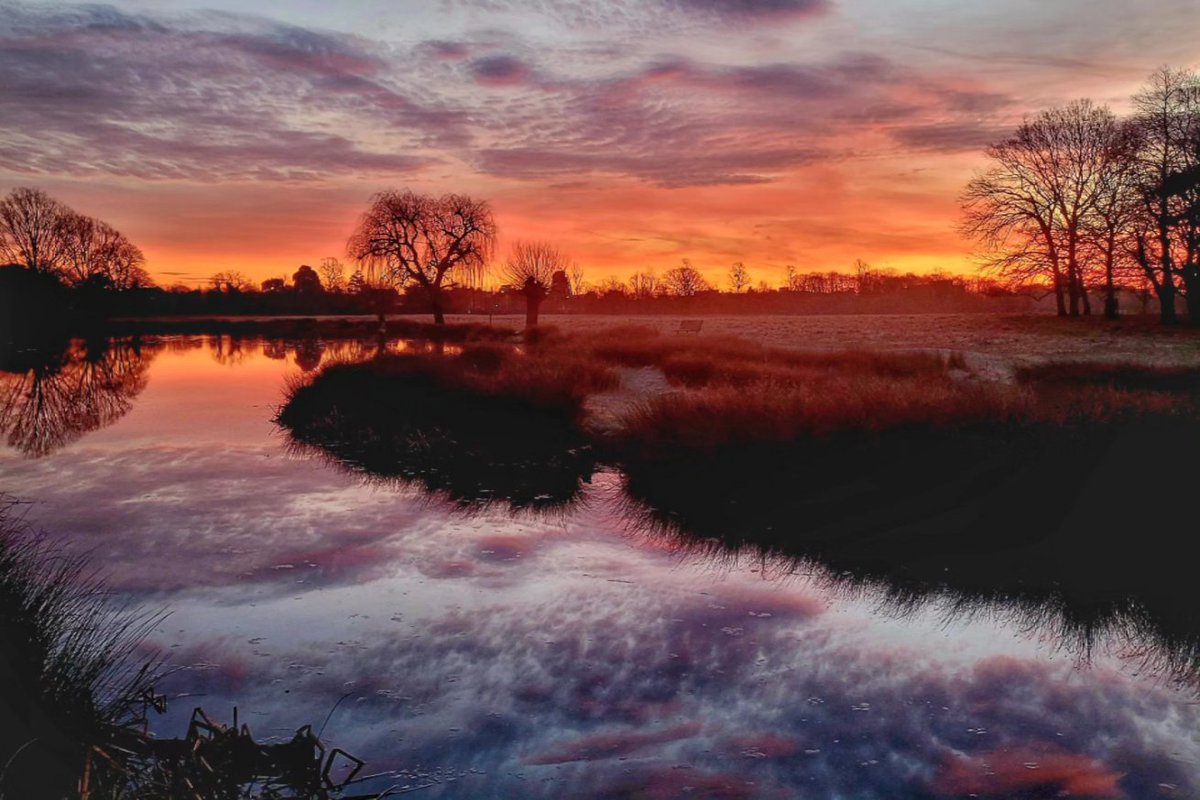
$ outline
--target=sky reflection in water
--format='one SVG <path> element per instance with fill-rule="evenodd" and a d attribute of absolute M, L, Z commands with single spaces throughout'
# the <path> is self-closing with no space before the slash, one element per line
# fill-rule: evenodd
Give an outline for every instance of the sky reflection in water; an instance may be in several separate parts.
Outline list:
<path fill-rule="evenodd" d="M 290 375 L 315 367 L 323 352 L 309 345 L 177 341 L 140 350 L 145 367 L 123 412 L 38 453 L 0 450 L 4 490 L 32 501 L 29 519 L 91 552 L 117 592 L 173 612 L 153 642 L 185 668 L 164 689 L 185 694 L 156 725 L 163 735 L 179 735 L 194 704 L 227 719 L 235 703 L 258 735 L 280 735 L 330 715 L 324 737 L 369 761 L 371 770 L 408 770 L 375 786 L 436 783 L 418 796 L 775 797 L 962 797 L 1190 797 L 1200 792 L 1200 741 L 1195 691 L 1140 672 L 1136 643 L 1114 643 L 1086 664 L 1056 645 L 1049 629 L 1020 629 L 984 606 L 971 619 L 947 618 L 938 602 L 901 618 L 868 589 L 851 598 L 817 570 L 780 577 L 751 557 L 727 562 L 682 553 L 668 537 L 635 531 L 620 510 L 618 478 L 605 472 L 595 476 L 580 507 L 559 515 L 511 515 L 495 506 L 470 515 L 412 489 L 374 485 L 313 457 L 288 456 L 286 440 L 270 421 Z"/>

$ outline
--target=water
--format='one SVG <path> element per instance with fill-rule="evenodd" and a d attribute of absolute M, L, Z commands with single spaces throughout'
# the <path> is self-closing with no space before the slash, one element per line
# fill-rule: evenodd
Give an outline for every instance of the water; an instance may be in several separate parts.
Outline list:
<path fill-rule="evenodd" d="M 236 341 L 218 337 L 74 350 L 49 367 L 0 373 L 3 491 L 27 501 L 26 518 L 90 554 L 120 599 L 171 613 L 149 643 L 180 668 L 161 688 L 171 696 L 168 712 L 152 721 L 159 736 L 181 736 L 193 706 L 228 721 L 235 705 L 256 736 L 286 739 L 303 723 L 323 729 L 323 739 L 369 761 L 365 791 L 422 787 L 419 797 L 1054 797 L 1200 797 L 1199 683 L 1146 640 L 1110 632 L 1085 645 L 1065 637 L 1053 614 L 933 595 L 902 603 L 880 586 L 849 581 L 819 566 L 683 544 L 667 532 L 644 528 L 623 502 L 620 476 L 601 470 L 571 507 L 516 513 L 501 503 L 466 509 L 412 485 L 379 481 L 293 447 L 272 420 L 290 382 L 330 357 L 364 357 L 371 348 L 350 343 Z"/>

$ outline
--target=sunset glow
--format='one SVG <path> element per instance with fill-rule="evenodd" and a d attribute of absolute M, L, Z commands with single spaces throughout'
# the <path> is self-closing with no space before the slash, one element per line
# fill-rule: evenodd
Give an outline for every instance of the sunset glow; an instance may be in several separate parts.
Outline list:
<path fill-rule="evenodd" d="M 345 251 L 346 238 L 371 195 L 385 188 L 462 192 L 491 201 L 500 230 L 499 253 L 514 239 L 550 239 L 584 267 L 589 280 L 671 268 L 685 257 L 719 280 L 733 261 L 744 261 L 754 280 L 778 284 L 788 263 L 802 270 L 848 270 L 856 258 L 903 271 L 971 271 L 970 246 L 957 233 L 959 191 L 982 160 L 981 149 L 1031 112 L 1084 95 L 1123 111 L 1129 96 L 1158 64 L 1192 65 L 1199 28 L 1194 0 L 1087 2 L 912 0 L 671 0 L 612 2 L 549 0 L 535 5 L 497 0 L 391 3 L 265 2 L 251 15 L 232 0 L 123 0 L 107 6 L 0 2 L 0 188 L 39 186 L 80 211 L 108 220 L 141 246 L 159 283 L 197 285 L 217 270 L 238 270 L 259 281 Z"/>

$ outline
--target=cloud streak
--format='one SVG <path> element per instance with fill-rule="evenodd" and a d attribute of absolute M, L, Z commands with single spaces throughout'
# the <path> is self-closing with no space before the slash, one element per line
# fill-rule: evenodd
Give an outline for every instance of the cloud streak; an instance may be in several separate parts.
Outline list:
<path fill-rule="evenodd" d="M 339 175 L 408 174 L 439 159 L 428 147 L 462 142 L 461 114 L 414 98 L 389 81 L 390 63 L 374 44 L 355 37 L 322 33 L 255 18 L 209 13 L 172 18 L 125 13 L 109 7 L 91 6 L 39 11 L 21 6 L 5 10 L 6 21 L 0 24 L 0 116 L 15 135 L 0 139 L 0 167 L 17 173 L 84 176 L 114 175 L 151 180 L 317 180 Z M 349 131 L 381 133 L 377 142 Z"/>

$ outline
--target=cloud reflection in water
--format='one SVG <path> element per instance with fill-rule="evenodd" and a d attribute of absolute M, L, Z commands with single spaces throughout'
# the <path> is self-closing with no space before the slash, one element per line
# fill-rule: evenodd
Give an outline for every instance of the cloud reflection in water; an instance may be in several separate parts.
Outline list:
<path fill-rule="evenodd" d="M 129 445 L 151 421 L 132 410 L 109 435 L 86 438 L 35 461 L 6 457 L 1 462 L 10 490 L 34 499 L 33 520 L 89 549 L 118 591 L 174 610 L 155 643 L 186 668 L 168 689 L 200 696 L 177 700 L 159 729 L 174 734 L 194 703 L 221 713 L 236 703 L 259 735 L 288 734 L 302 723 L 320 721 L 344 692 L 352 695 L 332 713 L 326 736 L 382 769 L 403 768 L 442 780 L 424 796 L 762 797 L 823 796 L 945 798 L 973 793 L 998 797 L 1183 797 L 1196 794 L 1200 720 L 1189 694 L 1122 670 L 1119 658 L 1097 651 L 1090 667 L 999 618 L 942 619 L 935 608 L 919 607 L 900 620 L 887 615 L 887 596 L 867 583 L 848 593 L 818 569 L 766 582 L 762 560 L 711 561 L 658 536 L 630 536 L 613 474 L 601 473 L 584 493 L 590 502 L 562 517 L 523 515 L 496 506 L 467 517 L 412 490 L 375 487 L 312 459 L 290 459 L 266 422 L 288 363 L 271 370 L 247 369 L 268 363 L 254 351 L 225 374 L 229 383 L 255 381 L 251 395 L 220 408 L 223 424 L 189 447 L 186 418 L 164 442 Z M 204 392 L 219 407 L 226 387 L 211 378 L 155 382 L 156 370 L 200 351 L 165 351 L 152 365 L 140 401 L 148 407 Z"/>

